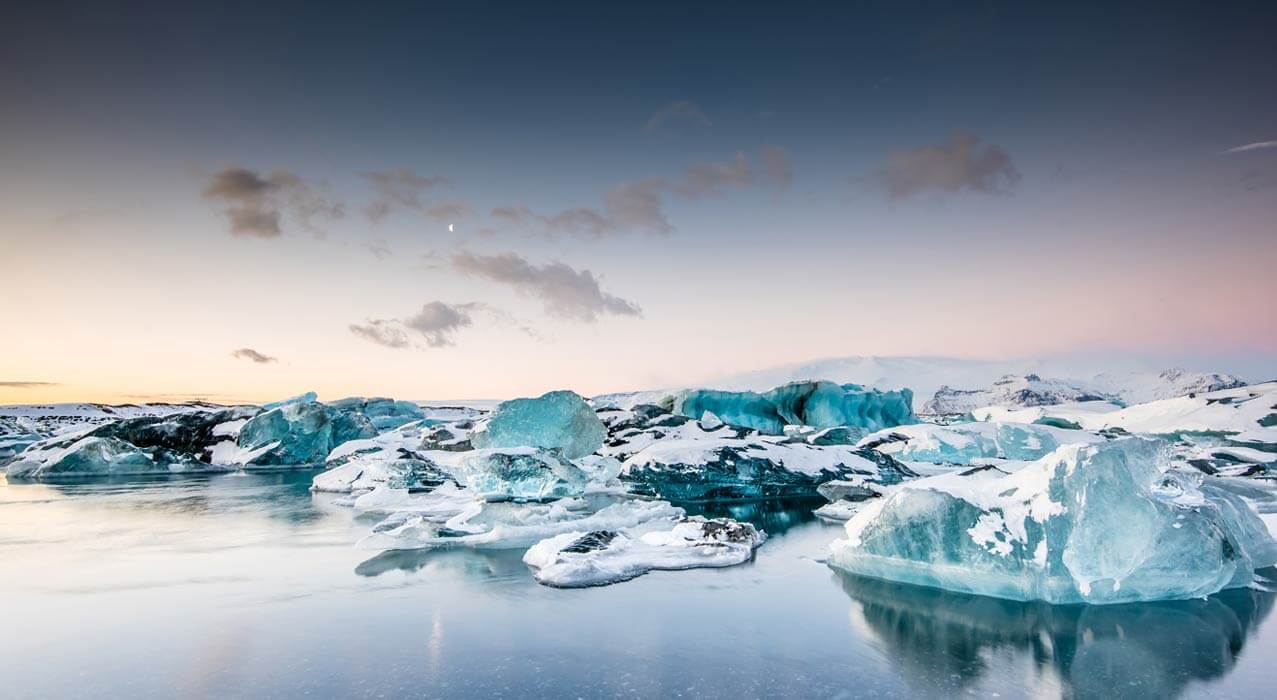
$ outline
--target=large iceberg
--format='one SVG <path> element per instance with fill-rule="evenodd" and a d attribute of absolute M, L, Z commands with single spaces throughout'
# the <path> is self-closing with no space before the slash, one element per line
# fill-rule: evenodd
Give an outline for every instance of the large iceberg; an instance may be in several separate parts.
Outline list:
<path fill-rule="evenodd" d="M 724 424 L 710 411 L 699 421 L 670 413 L 656 406 L 641 405 L 629 410 L 609 409 L 600 413 L 610 432 L 600 454 L 622 460 L 621 478 L 634 493 L 680 501 L 725 501 L 815 497 L 817 485 L 830 480 L 864 480 L 883 485 L 896 483 L 915 474 L 891 457 L 869 449 L 859 449 L 829 435 L 830 431 L 788 436 L 764 435 L 753 429 Z"/>
<path fill-rule="evenodd" d="M 672 396 L 668 402 L 674 413 L 700 419 L 707 412 L 730 424 L 773 434 L 783 434 L 785 425 L 802 425 L 820 428 L 847 426 L 874 430 L 917 422 L 912 410 L 912 392 L 906 388 L 896 391 L 882 391 L 855 384 L 837 384 L 826 381 L 802 381 L 783 385 L 762 394 L 748 391 L 736 392 L 702 389 L 684 390 Z"/>
<path fill-rule="evenodd" d="M 1243 499 L 1188 472 L 1164 469 L 1160 442 L 1128 438 L 1103 444 L 1066 446 L 1009 476 L 993 468 L 947 474 L 907 483 L 857 513 L 846 525 L 847 539 L 833 543 L 831 565 L 861 575 L 1018 600 L 1041 600 L 1054 603 L 1109 603 L 1198 597 L 1251 583 L 1254 570 L 1277 562 L 1277 545 Z"/>
<path fill-rule="evenodd" d="M 355 412 L 363 414 L 377 430 L 382 431 L 399 427 L 410 422 L 424 420 L 425 414 L 416 403 L 380 397 L 372 398 L 350 397 L 330 402 L 326 405 L 341 412 Z"/>
<path fill-rule="evenodd" d="M 609 530 L 567 532 L 541 541 L 529 548 L 522 560 L 533 569 L 534 579 L 543 584 L 558 587 L 582 587 L 604 585 L 632 579 L 653 570 L 675 570 L 726 567 L 748 562 L 767 536 L 752 525 L 729 519 L 710 519 L 694 516 L 671 521 L 668 527 L 628 533 Z"/>
<path fill-rule="evenodd" d="M 895 484 L 914 474 L 908 468 L 886 455 L 870 450 L 859 450 L 850 446 L 819 446 L 768 436 L 757 435 L 750 438 L 731 437 L 667 440 L 654 443 L 625 460 L 620 477 L 635 493 L 679 501 L 721 501 L 811 497 L 819 484 L 834 480 L 866 480 L 885 485 Z"/>
<path fill-rule="evenodd" d="M 236 442 L 242 453 L 241 462 L 263 465 L 303 465 L 323 462 L 333 448 L 351 440 L 371 438 L 377 435 L 377 431 L 367 417 L 357 410 L 342 410 L 314 401 L 300 401 L 269 410 L 254 417 L 240 428 Z"/>
<path fill-rule="evenodd" d="M 560 450 L 563 458 L 576 459 L 595 452 L 603 443 L 605 428 L 595 412 L 583 398 L 573 392 L 563 390 L 550 392 L 536 398 L 520 398 L 501 403 L 483 428 L 471 433 L 470 438 L 475 448 L 500 448 L 535 447 Z"/>

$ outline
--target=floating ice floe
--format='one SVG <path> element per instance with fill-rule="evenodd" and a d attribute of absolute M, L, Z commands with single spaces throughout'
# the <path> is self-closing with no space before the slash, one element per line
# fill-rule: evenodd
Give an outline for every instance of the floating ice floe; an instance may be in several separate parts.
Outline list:
<path fill-rule="evenodd" d="M 654 570 L 678 570 L 698 568 L 734 566 L 750 560 L 754 551 L 765 540 L 765 535 L 749 524 L 727 519 L 706 519 L 702 517 L 689 517 L 663 524 L 651 523 L 645 532 L 603 530 L 566 532 L 541 541 L 529 548 L 522 560 L 532 568 L 534 577 L 539 583 L 559 587 L 580 587 L 604 585 L 632 579 Z"/>
<path fill-rule="evenodd" d="M 1087 431 L 1062 429 L 1049 426 L 1015 423 L 967 422 L 947 425 L 921 424 L 895 427 L 866 436 L 857 444 L 861 447 L 871 447 L 906 462 L 928 462 L 938 464 L 970 465 L 982 459 L 1036 460 L 1065 444 L 1104 442 L 1104 437 Z"/>
<path fill-rule="evenodd" d="M 852 573 L 970 593 L 1021 600 L 1041 600 L 1054 603 L 1109 603 L 1198 597 L 1251 583 L 1254 570 L 1277 562 L 1277 545 L 1245 500 L 1196 473 L 1165 469 L 1164 443 L 1128 437 L 1103 444 L 1066 446 L 1009 476 L 995 469 L 973 469 L 909 482 L 862 508 L 846 525 L 847 539 L 833 543 L 831 564 Z"/>
<path fill-rule="evenodd" d="M 529 503 L 472 501 L 458 514 L 446 516 L 407 511 L 399 511 L 374 527 L 373 532 L 358 543 L 358 548 L 374 550 L 415 549 L 458 546 L 497 549 L 525 548 L 543 539 L 567 532 L 587 532 L 597 530 L 621 530 L 635 527 L 653 520 L 682 517 L 685 511 L 666 502 L 596 496 L 592 497 L 563 499 L 549 503 Z"/>
<path fill-rule="evenodd" d="M 603 443 L 605 429 L 595 412 L 583 398 L 571 391 L 553 391 L 536 398 L 521 398 L 501 403 L 488 421 L 469 435 L 475 448 L 501 448 L 534 447 L 559 450 L 565 459 L 575 459 L 595 452 Z"/>

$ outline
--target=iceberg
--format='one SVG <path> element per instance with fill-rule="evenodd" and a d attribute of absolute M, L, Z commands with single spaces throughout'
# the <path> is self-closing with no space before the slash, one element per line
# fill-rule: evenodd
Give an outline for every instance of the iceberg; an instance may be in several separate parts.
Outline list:
<path fill-rule="evenodd" d="M 327 403 L 330 407 L 342 412 L 356 412 L 365 416 L 376 430 L 383 431 L 399 427 L 408 423 L 425 419 L 425 414 L 419 406 L 411 402 L 378 397 L 374 398 L 350 397 Z"/>
<path fill-rule="evenodd" d="M 270 410 L 296 404 L 305 403 L 312 403 L 318 401 L 318 395 L 313 390 L 302 394 L 277 401 L 264 404 L 260 407 L 264 410 Z"/>
<path fill-rule="evenodd" d="M 174 452 L 161 447 L 140 448 L 117 438 L 86 435 L 82 433 L 52 438 L 31 445 L 6 467 L 7 477 L 36 479 L 61 476 L 120 475 L 135 475 L 198 471 L 224 470 L 195 460 L 188 455 Z"/>
<path fill-rule="evenodd" d="M 1100 604 L 1199 597 L 1250 583 L 1255 570 L 1277 562 L 1277 545 L 1254 513 L 1238 495 L 1203 481 L 1202 475 L 1165 468 L 1162 442 L 1126 437 L 1102 444 L 1066 446 L 1008 476 L 995 469 L 974 469 L 905 483 L 857 512 L 846 524 L 847 539 L 831 544 L 831 565 L 855 574 L 1008 599 Z"/>
<path fill-rule="evenodd" d="M 976 422 L 941 425 L 926 423 L 895 427 L 866 436 L 858 445 L 873 448 L 904 461 L 943 464 L 971 465 L 986 459 L 1000 459 L 1022 461 L 1035 461 L 1065 444 L 1104 442 L 1104 436 L 1080 430 L 1070 430 L 1040 425 L 1010 423 Z"/>
<path fill-rule="evenodd" d="M 575 464 L 559 456 L 557 450 L 548 450 L 529 447 L 503 449 L 491 448 L 462 453 L 454 468 L 457 478 L 465 486 L 484 498 L 491 500 L 511 499 L 520 500 L 554 500 L 583 494 L 590 479 L 589 475 Z"/>
<path fill-rule="evenodd" d="M 889 456 L 875 451 L 835 445 L 822 447 L 778 437 L 757 435 L 750 438 L 722 437 L 661 440 L 631 455 L 622 465 L 621 479 L 634 493 L 677 501 L 723 501 L 813 497 L 818 485 L 827 481 L 864 479 L 883 485 L 895 484 L 916 474 Z"/>
<path fill-rule="evenodd" d="M 752 525 L 729 519 L 708 519 L 695 516 L 676 520 L 669 529 L 651 529 L 642 533 L 607 530 L 567 532 L 541 541 L 529 548 L 522 559 L 533 571 L 534 578 L 540 583 L 556 587 L 583 587 L 605 585 L 635 578 L 654 570 L 679 570 L 696 568 L 733 566 L 749 561 L 766 536 Z"/>
<path fill-rule="evenodd" d="M 239 461 L 261 465 L 303 465 L 323 462 L 333 448 L 349 441 L 374 437 L 378 432 L 366 417 L 355 411 L 342 411 L 314 401 L 289 403 L 282 407 L 268 410 L 252 418 L 240 428 L 236 443 L 241 452 Z"/>
<path fill-rule="evenodd" d="M 603 443 L 605 428 L 595 412 L 583 398 L 571 391 L 553 391 L 536 398 L 521 398 L 501 403 L 485 426 L 470 433 L 471 442 L 475 448 L 506 448 L 533 447 L 560 450 L 563 458 L 576 459 L 595 452 Z"/>
<path fill-rule="evenodd" d="M 911 406 L 913 397 L 911 390 L 887 391 L 866 388 L 857 384 L 837 384 L 827 381 L 803 381 L 787 384 L 763 393 L 747 391 L 736 392 L 705 389 L 684 390 L 673 395 L 669 400 L 673 413 L 698 419 L 708 412 L 724 422 L 770 434 L 782 434 L 786 425 L 803 425 L 818 428 L 831 428 L 843 426 L 873 430 L 917 422 Z"/>

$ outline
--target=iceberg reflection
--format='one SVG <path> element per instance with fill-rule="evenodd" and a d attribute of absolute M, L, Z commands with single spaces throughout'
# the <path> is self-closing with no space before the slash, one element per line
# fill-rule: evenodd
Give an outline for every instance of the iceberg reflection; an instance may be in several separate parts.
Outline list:
<path fill-rule="evenodd" d="M 943 695 L 978 683 L 994 666 L 1025 669 L 1035 687 L 1055 686 L 1064 697 L 1171 697 L 1181 694 L 1190 682 L 1221 678 L 1232 669 L 1246 642 L 1272 610 L 1277 593 L 1250 589 L 1233 589 L 1199 600 L 1096 606 L 1029 603 L 962 594 L 834 572 L 834 576 L 851 599 L 851 624 L 881 642 L 886 659 L 898 674 L 920 692 Z"/>

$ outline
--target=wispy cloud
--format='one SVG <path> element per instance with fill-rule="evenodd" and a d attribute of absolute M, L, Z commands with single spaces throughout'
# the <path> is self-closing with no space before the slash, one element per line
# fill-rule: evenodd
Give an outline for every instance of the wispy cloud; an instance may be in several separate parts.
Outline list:
<path fill-rule="evenodd" d="M 982 143 L 978 136 L 959 130 L 946 142 L 896 150 L 890 154 L 888 163 L 876 173 L 878 179 L 885 187 L 890 199 L 901 199 L 929 191 L 951 194 L 967 191 L 987 193 L 1001 193 L 1010 191 L 1020 181 L 1020 175 L 1006 151 L 995 145 Z"/>
<path fill-rule="evenodd" d="M 237 359 L 247 360 L 259 364 L 267 364 L 277 362 L 277 358 L 272 356 L 267 355 L 251 348 L 241 348 L 233 351 L 230 355 Z"/>
<path fill-rule="evenodd" d="M 60 386 L 59 382 L 35 381 L 0 381 L 0 388 L 21 389 L 26 389 L 53 386 Z"/>
<path fill-rule="evenodd" d="M 793 182 L 794 174 L 791 157 L 788 150 L 777 146 L 766 146 L 761 153 L 761 164 L 764 175 L 779 191 L 787 190 Z"/>
<path fill-rule="evenodd" d="M 708 127 L 712 126 L 712 122 L 695 102 L 686 100 L 672 102 L 658 109 L 645 123 L 642 130 L 645 134 L 652 134 L 670 122 L 681 122 Z"/>
<path fill-rule="evenodd" d="M 454 268 L 465 274 L 510 286 L 521 293 L 540 300 L 549 315 L 570 320 L 593 323 L 602 315 L 642 316 L 641 309 L 634 303 L 602 291 L 597 278 L 587 269 L 578 270 L 560 262 L 537 265 L 514 253 L 486 256 L 464 251 L 454 255 L 452 261 Z"/>
<path fill-rule="evenodd" d="M 305 228 L 316 233 L 323 233 L 315 220 L 320 219 L 334 220 L 344 216 L 344 204 L 331 200 L 317 187 L 291 171 L 283 170 L 262 173 L 241 167 L 231 166 L 211 174 L 201 194 L 205 199 L 221 202 L 233 235 L 270 238 L 282 235 L 282 216 L 286 212 Z"/>
<path fill-rule="evenodd" d="M 392 213 L 398 210 L 414 211 L 434 221 L 447 222 L 473 214 L 471 208 L 463 202 L 450 200 L 434 200 L 430 195 L 439 188 L 451 185 L 451 179 L 442 175 L 421 176 L 405 168 L 362 173 L 363 177 L 372 183 L 377 196 L 363 208 L 365 215 L 376 224 Z"/>
<path fill-rule="evenodd" d="M 1224 154 L 1238 153 L 1273 148 L 1277 148 L 1277 140 L 1269 141 L 1256 142 L 1235 147 L 1223 151 Z"/>
<path fill-rule="evenodd" d="M 666 196 L 674 195 L 692 200 L 722 195 L 729 190 L 759 185 L 771 186 L 780 191 L 792 184 L 793 171 L 788 152 L 781 148 L 769 145 L 761 154 L 762 174 L 755 173 L 745 152 L 737 152 L 733 158 L 724 162 L 703 161 L 690 164 L 676 177 L 652 177 L 618 185 L 606 193 L 602 207 L 576 207 L 549 214 L 537 212 L 522 204 L 493 208 L 489 215 L 497 224 L 534 229 L 550 236 L 565 235 L 602 236 L 633 231 L 665 235 L 675 231 L 664 208 Z"/>
<path fill-rule="evenodd" d="M 419 312 L 409 317 L 398 319 L 371 319 L 363 324 L 350 324 L 349 329 L 359 337 L 390 348 L 406 348 L 413 345 L 412 339 L 418 336 L 430 347 L 442 347 L 454 345 L 454 335 L 458 330 L 473 325 L 473 313 L 488 308 L 480 303 L 449 304 L 439 301 L 433 301 L 423 305 Z"/>
<path fill-rule="evenodd" d="M 363 324 L 349 324 L 349 330 L 356 335 L 366 340 L 391 348 L 407 348 L 410 344 L 409 338 L 400 321 L 383 319 L 371 319 Z"/>

